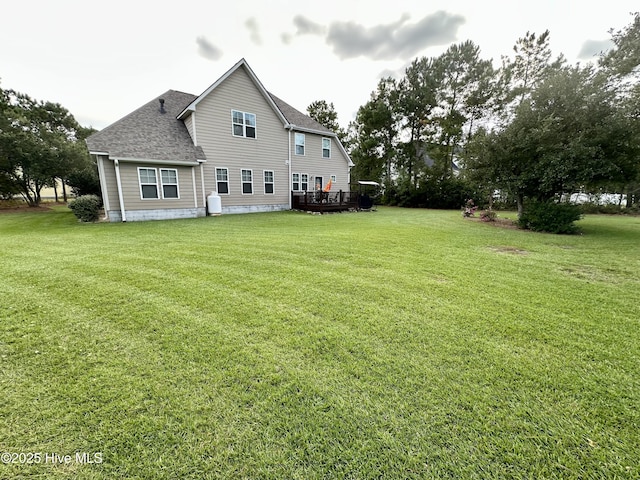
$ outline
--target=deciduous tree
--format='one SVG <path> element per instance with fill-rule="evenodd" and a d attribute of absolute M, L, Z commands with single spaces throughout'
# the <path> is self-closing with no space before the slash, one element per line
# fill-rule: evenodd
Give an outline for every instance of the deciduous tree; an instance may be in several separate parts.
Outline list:
<path fill-rule="evenodd" d="M 59 104 L 34 100 L 27 95 L 11 90 L 0 90 L 0 174 L 5 184 L 23 197 L 31 207 L 40 204 L 42 187 L 53 185 L 56 178 L 64 178 L 66 172 L 72 171 L 86 155 L 86 150 L 77 147 L 78 135 L 82 130 L 72 115 Z"/>

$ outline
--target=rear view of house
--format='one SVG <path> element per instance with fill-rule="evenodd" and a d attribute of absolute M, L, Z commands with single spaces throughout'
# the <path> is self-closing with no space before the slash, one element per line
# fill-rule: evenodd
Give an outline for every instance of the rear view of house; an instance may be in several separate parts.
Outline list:
<path fill-rule="evenodd" d="M 130 221 L 197 217 L 207 215 L 207 197 L 215 192 L 220 197 L 221 213 L 247 213 L 290 209 L 292 193 L 330 187 L 331 191 L 348 191 L 351 161 L 335 133 L 268 92 L 243 58 L 199 96 L 170 90 L 87 139 L 88 150 L 97 162 L 105 211 L 109 221 Z"/>

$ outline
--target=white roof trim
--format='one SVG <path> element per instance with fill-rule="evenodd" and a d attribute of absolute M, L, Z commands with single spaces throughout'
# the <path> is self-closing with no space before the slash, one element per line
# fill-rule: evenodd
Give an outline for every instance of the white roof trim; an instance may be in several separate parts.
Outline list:
<path fill-rule="evenodd" d="M 284 127 L 286 128 L 290 128 L 296 131 L 302 132 L 311 133 L 324 136 L 327 137 L 333 137 L 337 138 L 337 134 L 335 132 L 329 131 L 325 131 L 317 130 L 309 128 L 301 127 L 294 124 L 289 124 Z"/>
<path fill-rule="evenodd" d="M 190 104 L 175 118 L 179 119 L 183 119 L 188 112 L 195 112 L 198 103 L 206 97 L 238 69 L 244 67 L 249 76 L 265 99 L 285 126 L 287 125 L 287 121 L 270 96 L 267 91 L 244 58 L 239 61 L 209 87 Z"/>
<path fill-rule="evenodd" d="M 142 163 L 151 164 L 166 165 L 170 166 L 174 165 L 181 166 L 198 166 L 200 161 L 193 162 L 187 161 L 177 161 L 171 160 L 153 159 L 139 158 L 117 157 L 113 157 L 109 156 L 109 159 L 115 161 L 133 163 Z"/>

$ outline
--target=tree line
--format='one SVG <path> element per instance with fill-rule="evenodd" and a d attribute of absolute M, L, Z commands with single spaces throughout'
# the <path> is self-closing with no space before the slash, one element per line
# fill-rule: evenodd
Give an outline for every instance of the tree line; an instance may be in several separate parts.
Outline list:
<path fill-rule="evenodd" d="M 381 79 L 366 104 L 360 107 L 348 130 L 339 132 L 353 159 L 352 180 L 376 180 L 384 185 L 384 202 L 391 204 L 457 209 L 469 198 L 486 204 L 497 198 L 523 211 L 524 203 L 558 201 L 566 194 L 582 191 L 626 193 L 628 206 L 640 202 L 640 14 L 634 13 L 632 22 L 620 31 L 611 31 L 614 49 L 600 54 L 596 65 L 569 65 L 563 55 L 552 56 L 549 30 L 539 35 L 528 32 L 515 43 L 511 57 L 503 56 L 500 68 L 494 68 L 492 61 L 480 58 L 480 47 L 470 41 L 452 45 L 441 56 L 416 58 L 400 79 L 389 77 Z M 320 101 L 309 106 L 308 113 L 326 126 L 336 129 L 337 123 L 333 105 Z"/>
<path fill-rule="evenodd" d="M 42 188 L 62 186 L 62 198 L 67 201 L 67 187 L 77 195 L 99 193 L 99 183 L 96 168 L 90 159 L 84 140 L 96 130 L 80 126 L 70 112 L 57 103 L 36 100 L 23 93 L 0 88 L 0 198 L 8 199 L 19 195 L 31 206 L 39 206 Z"/>
<path fill-rule="evenodd" d="M 614 49 L 601 54 L 596 65 L 569 65 L 562 55 L 553 57 L 549 44 L 550 32 L 529 33 L 517 40 L 511 57 L 503 56 L 501 67 L 495 68 L 491 60 L 481 59 L 479 46 L 470 41 L 451 45 L 441 56 L 415 58 L 400 79 L 383 78 L 346 130 L 340 128 L 333 104 L 316 100 L 306 109 L 315 120 L 337 132 L 353 159 L 352 180 L 376 180 L 384 185 L 384 203 L 439 208 L 458 208 L 470 198 L 481 204 L 498 199 L 523 210 L 525 203 L 557 201 L 564 195 L 579 191 L 626 193 L 627 206 L 640 203 L 640 14 L 635 12 L 629 25 L 611 33 Z M 77 194 L 99 193 L 97 170 L 89 157 L 84 140 L 96 130 L 80 126 L 73 116 L 60 104 L 34 100 L 25 94 L 0 88 L 0 198 L 22 196 L 30 206 L 39 205 L 41 189 L 62 182 L 64 201 L 69 187 Z"/>

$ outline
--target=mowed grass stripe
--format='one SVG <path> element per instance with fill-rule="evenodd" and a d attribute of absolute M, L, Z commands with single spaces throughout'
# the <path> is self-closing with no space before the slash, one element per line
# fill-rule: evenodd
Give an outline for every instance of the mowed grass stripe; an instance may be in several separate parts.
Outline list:
<path fill-rule="evenodd" d="M 638 305 L 634 300 L 639 278 L 631 273 L 640 256 L 631 246 L 640 233 L 636 218 L 589 217 L 583 221 L 585 235 L 573 237 L 539 235 L 462 220 L 458 213 L 384 208 L 375 213 L 314 216 L 291 212 L 124 225 L 79 225 L 67 211 L 0 217 L 3 300 L 1 351 L 2 355 L 0 450 L 104 451 L 105 461 L 102 465 L 42 466 L 0 466 L 0 474 L 95 478 L 368 478 L 382 476 L 389 478 L 633 478 L 638 472 L 634 459 L 638 457 Z M 588 277 L 568 270 L 577 266 L 604 274 Z"/>

